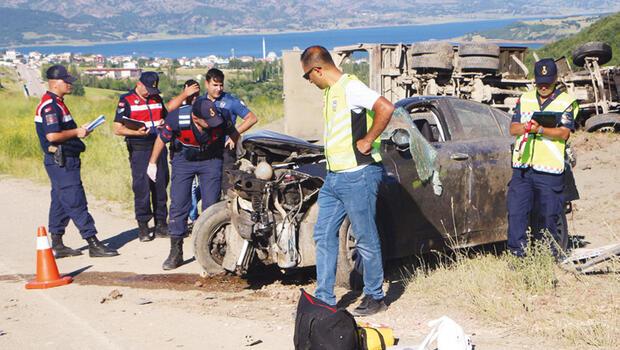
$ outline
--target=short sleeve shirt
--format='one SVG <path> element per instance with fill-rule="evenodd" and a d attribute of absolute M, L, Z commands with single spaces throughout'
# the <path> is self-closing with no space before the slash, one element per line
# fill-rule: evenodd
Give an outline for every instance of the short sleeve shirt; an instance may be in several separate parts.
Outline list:
<path fill-rule="evenodd" d="M 215 106 L 220 109 L 230 111 L 230 118 L 233 125 L 237 124 L 236 123 L 237 117 L 244 119 L 250 112 L 250 110 L 241 99 L 238 98 L 234 95 L 224 92 L 220 97 L 215 100 Z"/>
<path fill-rule="evenodd" d="M 364 83 L 358 80 L 352 80 L 347 84 L 345 92 L 347 101 L 350 109 L 357 113 L 361 112 L 362 109 L 371 110 L 378 99 L 379 99 L 380 95 L 375 91 L 366 86 Z"/>
<path fill-rule="evenodd" d="M 48 91 L 43 96 L 39 104 L 35 113 L 35 124 L 38 138 L 42 149 L 45 153 L 49 152 L 48 147 L 52 145 L 46 138 L 47 134 L 61 132 L 65 130 L 77 129 L 77 125 L 74 120 L 69 110 L 62 99 L 53 93 Z M 76 137 L 53 145 L 63 145 L 67 154 L 77 154 L 84 151 L 86 145 L 78 138 Z"/>

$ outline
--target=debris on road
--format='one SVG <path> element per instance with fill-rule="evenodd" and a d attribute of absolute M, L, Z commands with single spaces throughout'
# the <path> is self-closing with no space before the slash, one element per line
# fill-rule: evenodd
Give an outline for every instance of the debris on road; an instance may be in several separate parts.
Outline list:
<path fill-rule="evenodd" d="M 144 298 L 139 298 L 136 303 L 138 305 L 143 305 L 152 304 L 153 302 L 154 301 Z"/>
<path fill-rule="evenodd" d="M 262 343 L 262 340 L 258 339 L 256 339 L 251 335 L 245 335 L 244 340 L 245 346 L 253 346 Z"/>
<path fill-rule="evenodd" d="M 601 263 L 614 259 L 620 256 L 620 243 L 616 243 L 593 249 L 582 249 L 574 253 L 562 262 L 561 266 L 568 271 L 576 273 L 586 274 L 592 272 L 598 268 L 599 268 Z"/>
<path fill-rule="evenodd" d="M 123 295 L 119 290 L 115 289 L 111 291 L 108 296 L 101 299 L 100 303 L 102 304 L 112 300 L 115 300 L 121 298 Z"/>

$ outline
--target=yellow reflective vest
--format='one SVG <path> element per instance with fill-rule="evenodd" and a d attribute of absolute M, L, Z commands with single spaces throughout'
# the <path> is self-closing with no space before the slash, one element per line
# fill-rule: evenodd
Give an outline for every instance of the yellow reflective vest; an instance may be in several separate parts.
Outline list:
<path fill-rule="evenodd" d="M 517 137 L 512 157 L 512 164 L 513 168 L 526 168 L 530 167 L 538 171 L 554 174 L 560 174 L 564 172 L 564 163 L 566 141 L 548 138 L 542 135 L 536 134 L 530 134 L 521 153 L 518 148 L 524 135 Z M 520 99 L 520 122 L 525 123 L 531 120 L 533 113 L 541 111 L 537 96 L 536 90 L 532 90 L 522 95 Z M 562 113 L 575 103 L 575 99 L 565 92 L 561 92 L 551 103 L 544 108 L 545 112 L 557 112 Z M 577 115 L 577 107 L 574 105 L 573 115 Z M 531 131 L 535 133 L 536 129 Z"/>
<path fill-rule="evenodd" d="M 374 111 L 363 109 L 358 113 L 350 109 L 345 93 L 347 85 L 358 78 L 352 75 L 344 74 L 335 85 L 324 89 L 324 108 L 325 128 L 324 132 L 325 152 L 328 170 L 336 172 L 351 169 L 361 165 L 382 161 L 379 153 L 380 145 L 379 138 L 373 142 L 370 156 L 359 152 L 355 143 L 366 135 L 372 124 L 374 117 Z"/>

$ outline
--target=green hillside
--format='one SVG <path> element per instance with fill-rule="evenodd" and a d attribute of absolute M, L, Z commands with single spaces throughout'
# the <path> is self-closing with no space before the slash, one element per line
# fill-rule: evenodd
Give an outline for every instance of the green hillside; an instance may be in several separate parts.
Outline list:
<path fill-rule="evenodd" d="M 536 51 L 540 58 L 549 57 L 558 58 L 562 56 L 567 57 L 572 63 L 572 58 L 571 53 L 573 49 L 587 42 L 594 41 L 600 41 L 608 43 L 612 48 L 613 56 L 611 61 L 606 65 L 620 65 L 620 12 L 619 12 L 603 18 L 592 24 L 592 25 L 578 33 L 550 44 Z"/>

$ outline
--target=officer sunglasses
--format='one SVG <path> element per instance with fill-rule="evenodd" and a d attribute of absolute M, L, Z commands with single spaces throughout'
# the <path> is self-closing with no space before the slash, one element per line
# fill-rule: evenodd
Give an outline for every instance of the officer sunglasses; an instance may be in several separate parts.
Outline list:
<path fill-rule="evenodd" d="M 323 67 L 317 66 L 313 66 L 313 67 L 308 70 L 308 71 L 304 73 L 302 77 L 306 80 L 309 80 L 309 77 L 311 73 L 313 70 L 318 68 L 319 69 Z"/>

